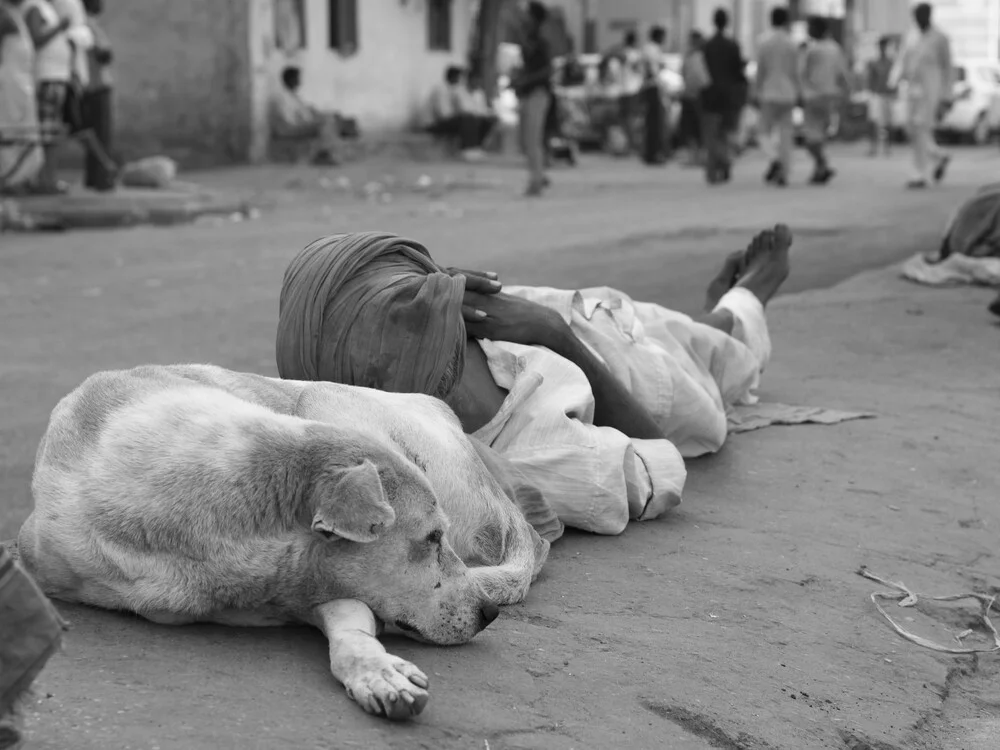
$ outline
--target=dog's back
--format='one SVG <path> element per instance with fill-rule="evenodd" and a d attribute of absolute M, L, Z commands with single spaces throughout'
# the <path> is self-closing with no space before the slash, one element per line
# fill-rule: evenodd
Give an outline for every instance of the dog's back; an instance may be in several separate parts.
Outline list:
<path fill-rule="evenodd" d="M 55 407 L 38 451 L 32 486 L 36 507 L 22 528 L 18 542 L 22 556 L 47 593 L 58 598 L 112 608 L 125 608 L 168 622 L 170 613 L 189 613 L 193 619 L 217 609 L 249 610 L 274 599 L 278 590 L 296 586 L 311 539 L 308 528 L 268 506 L 250 504 L 248 487 L 261 487 L 280 474 L 291 483 L 280 491 L 295 494 L 296 467 L 296 437 L 308 424 L 345 425 L 374 444 L 386 444 L 423 470 L 451 520 L 456 553 L 480 564 L 504 566 L 483 583 L 501 601 L 518 601 L 547 555 L 548 545 L 536 536 L 470 447 L 456 418 L 444 404 L 430 397 L 388 393 L 340 385 L 279 380 L 200 365 L 142 367 L 93 375 Z"/>

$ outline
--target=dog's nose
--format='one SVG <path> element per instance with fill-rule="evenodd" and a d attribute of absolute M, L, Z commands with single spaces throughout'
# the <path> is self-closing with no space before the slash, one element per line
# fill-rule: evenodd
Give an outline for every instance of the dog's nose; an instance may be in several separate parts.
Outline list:
<path fill-rule="evenodd" d="M 481 625 L 480 629 L 484 629 L 492 623 L 499 615 L 499 608 L 494 602 L 488 602 L 480 607 L 480 613 Z"/>

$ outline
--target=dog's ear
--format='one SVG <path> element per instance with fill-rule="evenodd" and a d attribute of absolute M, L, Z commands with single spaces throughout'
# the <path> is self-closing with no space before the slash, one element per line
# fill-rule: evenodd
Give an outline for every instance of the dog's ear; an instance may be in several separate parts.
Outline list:
<path fill-rule="evenodd" d="M 319 498 L 316 512 L 310 529 L 326 538 L 338 537 L 355 542 L 372 542 L 395 522 L 395 512 L 388 502 L 376 465 L 367 459 L 360 464 L 342 471 L 338 480 Z"/>

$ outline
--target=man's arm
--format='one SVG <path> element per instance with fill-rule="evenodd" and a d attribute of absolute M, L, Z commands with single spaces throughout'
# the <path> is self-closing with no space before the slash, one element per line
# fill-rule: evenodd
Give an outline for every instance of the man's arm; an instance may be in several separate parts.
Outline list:
<path fill-rule="evenodd" d="M 568 326 L 550 327 L 540 344 L 577 365 L 582 370 L 590 384 L 595 400 L 594 425 L 613 427 L 631 438 L 650 439 L 663 439 L 665 435 L 656 423 L 649 411 L 632 396 L 623 384 L 619 382 L 599 358 L 576 336 Z"/>
<path fill-rule="evenodd" d="M 533 346 L 543 346 L 577 365 L 584 373 L 591 386 L 595 401 L 594 424 L 614 428 L 631 438 L 650 439 L 661 439 L 665 436 L 649 412 L 614 376 L 604 364 L 572 331 L 570 327 L 557 312 L 540 304 L 502 293 L 479 293 L 466 291 L 464 313 L 468 333 L 475 337 Z"/>

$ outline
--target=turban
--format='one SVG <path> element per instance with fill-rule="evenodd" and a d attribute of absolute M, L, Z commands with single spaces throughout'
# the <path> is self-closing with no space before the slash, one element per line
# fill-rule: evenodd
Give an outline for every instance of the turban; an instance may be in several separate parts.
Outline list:
<path fill-rule="evenodd" d="M 451 275 L 432 260 L 426 248 L 419 243 L 387 233 L 368 232 L 337 235 L 319 239 L 300 251 L 286 270 L 280 297 L 276 352 L 278 374 L 285 379 L 335 382 L 397 392 L 435 395 L 446 374 L 461 378 L 466 332 L 461 311 L 465 287 L 464 277 Z"/>

